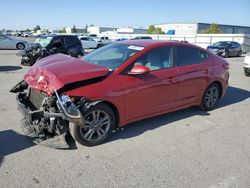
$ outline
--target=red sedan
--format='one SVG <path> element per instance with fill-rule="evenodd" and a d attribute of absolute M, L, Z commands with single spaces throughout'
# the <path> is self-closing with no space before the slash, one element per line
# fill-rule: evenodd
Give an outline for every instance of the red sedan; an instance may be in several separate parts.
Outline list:
<path fill-rule="evenodd" d="M 228 86 L 229 72 L 228 74 L 229 65 L 226 61 L 202 48 L 185 43 L 149 40 L 135 40 L 114 43 L 96 50 L 80 59 L 73 58 L 62 54 L 53 55 L 42 59 L 33 66 L 24 77 L 23 81 L 16 85 L 11 91 L 18 93 L 17 98 L 18 108 L 24 115 L 21 124 L 25 133 L 30 136 L 37 137 L 36 142 L 59 148 L 67 148 L 68 146 L 64 140 L 65 134 L 70 131 L 75 140 L 86 146 L 93 146 L 104 142 L 114 129 L 135 121 L 193 106 L 199 106 L 204 110 L 211 110 L 224 95 Z"/>

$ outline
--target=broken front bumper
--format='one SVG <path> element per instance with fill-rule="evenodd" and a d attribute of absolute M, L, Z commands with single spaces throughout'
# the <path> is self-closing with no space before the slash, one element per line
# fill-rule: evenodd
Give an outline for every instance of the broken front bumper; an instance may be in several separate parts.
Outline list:
<path fill-rule="evenodd" d="M 84 118 L 83 118 L 81 113 L 74 103 L 72 102 L 68 96 L 62 96 L 60 97 L 56 91 L 57 102 L 57 106 L 60 112 L 61 113 L 55 113 L 47 112 L 43 110 L 31 110 L 31 108 L 30 108 L 27 100 L 24 100 L 24 95 L 27 95 L 25 94 L 19 93 L 16 98 L 17 104 L 17 108 L 24 116 L 27 121 L 31 123 L 36 120 L 38 120 L 42 117 L 48 118 L 55 117 L 66 119 L 67 121 L 71 122 L 80 126 L 84 126 Z"/>
<path fill-rule="evenodd" d="M 55 118 L 63 119 L 83 127 L 84 121 L 81 113 L 76 106 L 70 99 L 69 97 L 65 96 L 60 96 L 56 92 L 56 103 L 59 112 L 51 112 L 45 111 L 41 108 L 39 109 L 34 106 L 30 100 L 30 97 L 27 97 L 27 92 L 19 92 L 16 97 L 17 104 L 17 108 L 23 115 L 23 116 L 28 123 L 32 130 L 35 131 L 34 126 L 41 126 L 39 125 L 34 125 L 38 122 L 42 121 L 42 119 L 46 119 L 50 122 L 49 127 L 53 128 L 55 124 L 51 123 L 51 121 L 54 122 Z M 55 136 L 44 134 L 36 134 L 36 139 L 32 142 L 45 146 L 60 149 L 65 149 L 70 148 L 65 139 L 65 136 L 68 131 L 68 125 L 60 124 L 66 128 L 64 128 L 58 133 L 52 134 Z M 43 99 L 46 100 L 46 97 Z"/>

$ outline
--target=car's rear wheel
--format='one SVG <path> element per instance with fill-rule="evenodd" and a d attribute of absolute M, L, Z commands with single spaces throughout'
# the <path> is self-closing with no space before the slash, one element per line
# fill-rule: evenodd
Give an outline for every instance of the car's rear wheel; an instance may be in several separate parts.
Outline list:
<path fill-rule="evenodd" d="M 99 48 L 103 45 L 99 44 L 98 43 L 97 48 Z"/>
<path fill-rule="evenodd" d="M 24 50 L 25 49 L 25 45 L 22 43 L 17 43 L 16 48 L 19 50 Z"/>
<path fill-rule="evenodd" d="M 202 110 L 206 111 L 211 110 L 215 107 L 220 97 L 220 92 L 221 92 L 219 87 L 218 84 L 214 83 L 210 85 L 209 85 L 204 94 L 202 98 L 201 105 L 202 106 L 200 106 Z"/>
<path fill-rule="evenodd" d="M 84 118 L 85 119 L 85 123 L 84 127 L 79 127 L 81 126 L 73 124 L 75 125 L 70 126 L 70 130 L 71 134 L 76 141 L 83 145 L 88 146 L 94 146 L 103 143 L 112 132 L 115 126 L 115 116 L 113 111 L 108 105 L 101 103 L 91 107 L 90 108 L 86 113 L 86 114 Z"/>

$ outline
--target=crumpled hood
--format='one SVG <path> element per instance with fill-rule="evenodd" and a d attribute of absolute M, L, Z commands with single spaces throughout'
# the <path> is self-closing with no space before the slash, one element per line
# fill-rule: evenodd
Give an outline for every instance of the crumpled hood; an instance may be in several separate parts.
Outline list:
<path fill-rule="evenodd" d="M 24 77 L 24 80 L 33 88 L 47 93 L 50 95 L 54 93 L 54 90 L 60 90 L 64 85 L 80 81 L 82 81 L 97 77 L 106 76 L 109 71 L 109 67 L 103 67 L 88 63 L 84 62 L 79 59 L 75 58 L 62 54 L 54 54 L 56 55 L 49 56 L 38 61 L 33 66 L 27 73 Z"/>

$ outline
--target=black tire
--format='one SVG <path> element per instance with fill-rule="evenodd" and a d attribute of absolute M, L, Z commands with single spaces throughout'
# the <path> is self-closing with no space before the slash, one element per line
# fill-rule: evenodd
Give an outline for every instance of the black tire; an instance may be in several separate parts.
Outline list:
<path fill-rule="evenodd" d="M 241 49 L 240 51 L 239 51 L 237 56 L 240 57 L 241 57 L 242 53 Z"/>
<path fill-rule="evenodd" d="M 250 77 L 250 69 L 248 72 L 245 68 L 244 72 L 245 76 Z"/>
<path fill-rule="evenodd" d="M 97 47 L 98 48 L 102 47 L 102 45 L 100 44 L 98 44 Z"/>
<path fill-rule="evenodd" d="M 226 50 L 224 56 L 222 57 L 227 58 L 229 57 L 229 51 Z"/>
<path fill-rule="evenodd" d="M 83 54 L 81 53 L 79 53 L 75 56 L 78 58 L 84 57 L 83 56 Z"/>
<path fill-rule="evenodd" d="M 221 94 L 221 90 L 219 86 L 217 85 L 219 84 L 214 83 L 210 85 L 209 85 L 203 95 L 201 102 L 200 108 L 205 111 L 208 111 L 214 109 L 218 102 L 220 98 Z"/>
<path fill-rule="evenodd" d="M 17 50 L 24 50 L 25 49 L 25 45 L 22 43 L 17 43 L 16 46 Z"/>
<path fill-rule="evenodd" d="M 84 128 L 82 128 L 79 126 L 74 124 L 70 126 L 70 132 L 73 138 L 79 143 L 86 146 L 95 146 L 100 144 L 104 142 L 110 135 L 114 129 L 115 127 L 115 115 L 112 109 L 107 105 L 103 103 L 99 103 L 94 106 L 90 107 L 85 114 L 85 123 L 86 121 Z M 109 123 L 106 124 L 105 133 L 99 130 L 100 126 L 96 125 L 99 123 L 95 123 L 89 124 L 88 122 L 88 126 L 87 128 L 87 122 L 87 121 L 90 122 L 92 114 L 99 111 L 99 113 L 98 117 L 104 116 L 100 119 L 98 120 L 101 121 L 106 118 L 106 114 L 109 119 Z M 91 139 L 95 136 L 100 137 L 99 133 L 103 133 L 103 135 L 99 138 L 95 138 L 97 139 L 89 140 Z M 86 137 L 90 137 L 90 136 L 92 137 L 86 140 Z M 105 114 L 105 116 L 101 114 L 101 113 Z M 91 122 L 95 121 L 93 120 L 93 118 Z M 89 131 L 91 131 L 92 130 L 91 134 Z M 89 134 L 88 135 L 88 136 L 85 135 Z"/>

